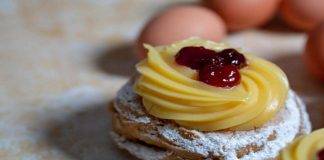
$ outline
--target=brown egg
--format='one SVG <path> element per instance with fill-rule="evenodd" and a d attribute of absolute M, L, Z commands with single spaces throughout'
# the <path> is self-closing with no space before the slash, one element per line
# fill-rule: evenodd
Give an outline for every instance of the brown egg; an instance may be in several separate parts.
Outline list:
<path fill-rule="evenodd" d="M 283 0 L 280 9 L 281 15 L 284 20 L 291 26 L 297 29 L 306 30 L 310 30 L 315 27 L 318 23 L 324 20 L 324 1 L 322 0 Z"/>
<path fill-rule="evenodd" d="M 309 35 L 305 50 L 304 57 L 305 62 L 310 72 L 318 78 L 324 81 L 324 20 L 319 26 L 315 27 L 315 29 L 310 32 Z"/>
<path fill-rule="evenodd" d="M 281 0 L 204 0 L 205 4 L 209 7 L 215 10 L 224 20 L 229 30 L 239 30 L 254 27 L 261 25 L 265 23 L 272 18 L 279 6 Z"/>
<path fill-rule="evenodd" d="M 209 40 L 218 41 L 225 37 L 226 33 L 226 28 L 224 23 L 222 19 L 215 13 L 211 10 L 207 8 L 201 6 L 185 5 L 180 6 L 175 6 L 168 9 L 162 12 L 151 19 L 146 25 L 143 29 L 138 38 L 137 43 L 138 52 L 140 57 L 144 57 L 146 53 L 143 48 L 143 43 L 148 43 L 154 45 L 164 45 L 168 44 L 184 39 L 191 37 L 198 37 Z"/>

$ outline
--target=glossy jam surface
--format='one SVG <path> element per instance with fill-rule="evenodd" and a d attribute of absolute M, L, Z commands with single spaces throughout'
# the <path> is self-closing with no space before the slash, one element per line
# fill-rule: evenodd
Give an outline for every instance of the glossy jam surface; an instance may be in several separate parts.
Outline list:
<path fill-rule="evenodd" d="M 243 54 L 240 53 L 236 50 L 231 48 L 229 49 L 225 49 L 218 53 L 217 56 L 220 57 L 221 61 L 223 61 L 223 64 L 236 66 L 239 70 L 247 65 L 246 59 Z"/>
<path fill-rule="evenodd" d="M 218 87 L 229 88 L 238 85 L 240 82 L 240 75 L 239 71 L 236 67 L 229 65 L 222 67 L 220 67 L 216 65 L 207 65 L 200 69 L 199 72 L 199 80 L 207 84 Z"/>
<path fill-rule="evenodd" d="M 317 155 L 318 160 L 324 160 L 324 148 L 318 152 Z M 324 137 L 323 136 L 323 138 L 324 138 Z"/>
<path fill-rule="evenodd" d="M 166 46 L 155 47 L 144 45 L 148 50 L 148 57 L 135 66 L 140 75 L 134 86 L 134 91 L 142 97 L 143 105 L 149 114 L 162 119 L 170 119 L 182 126 L 203 131 L 211 131 L 227 129 L 234 130 L 249 130 L 262 125 L 272 118 L 277 112 L 284 105 L 289 87 L 287 79 L 285 75 L 277 66 L 272 63 L 240 51 L 245 56 L 246 60 L 242 60 L 239 56 L 233 56 L 241 60 L 234 61 L 229 61 L 234 65 L 225 65 L 230 67 L 220 70 L 216 67 L 205 68 L 201 69 L 204 74 L 200 75 L 198 69 L 191 69 L 197 67 L 201 64 L 191 66 L 191 60 L 178 55 L 183 48 L 195 46 L 214 51 L 212 55 L 222 57 L 218 54 L 230 47 L 226 45 L 200 39 L 192 38 Z M 208 83 L 217 83 L 224 84 L 231 83 L 236 84 L 232 87 L 226 88 L 212 86 L 198 80 L 206 81 Z M 216 77 L 212 76 L 219 73 L 224 76 Z M 179 66 L 178 58 L 184 63 Z M 182 65 L 187 63 L 189 67 Z"/>
<path fill-rule="evenodd" d="M 220 87 L 228 88 L 233 87 L 239 84 L 240 80 L 240 75 L 238 69 L 245 67 L 247 65 L 246 60 L 244 56 L 234 49 L 225 49 L 219 52 L 209 49 L 207 49 L 201 46 L 197 47 L 193 46 L 188 46 L 190 47 L 185 47 L 181 49 L 175 56 L 175 60 L 177 64 L 186 66 L 192 69 L 198 70 L 199 74 L 199 80 L 205 83 L 213 86 Z"/>
<path fill-rule="evenodd" d="M 188 46 L 190 47 L 185 47 L 180 50 L 175 57 L 175 60 L 178 64 L 186 66 L 191 68 L 192 69 L 197 69 L 199 70 L 205 63 L 209 63 L 206 61 L 212 61 L 216 59 L 213 59 L 213 55 L 216 55 L 216 52 L 212 50 L 204 48 L 205 47 L 192 47 Z"/>
<path fill-rule="evenodd" d="M 324 160 L 324 128 L 317 130 L 308 135 L 302 136 L 296 139 L 289 145 L 284 149 L 281 151 L 280 156 L 279 155 L 280 160 Z"/>

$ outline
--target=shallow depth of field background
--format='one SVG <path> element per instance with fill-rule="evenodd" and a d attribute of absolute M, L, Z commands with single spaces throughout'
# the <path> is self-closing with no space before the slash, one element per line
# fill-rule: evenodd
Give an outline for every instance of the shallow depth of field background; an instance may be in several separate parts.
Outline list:
<path fill-rule="evenodd" d="M 26 1 L 12 0 L 0 0 L 0 160 L 13 160 L 17 159 L 34 160 L 79 159 L 92 160 L 112 159 L 116 160 L 130 159 L 128 154 L 117 149 L 109 137 L 110 119 L 107 108 L 119 88 L 135 73 L 134 64 L 138 61 L 135 55 L 134 42 L 143 24 L 155 13 L 182 0 L 100 0 L 96 1 L 88 0 L 71 0 L 53 1 L 31 0 Z M 280 66 L 288 76 L 291 86 L 303 99 L 307 103 L 314 129 L 324 127 L 324 88 L 323 83 L 311 77 L 301 59 L 307 34 L 290 29 L 279 19 L 275 18 L 266 25 L 255 29 L 251 29 L 230 33 L 223 41 L 235 47 L 241 47 L 248 51 L 269 59 Z"/>

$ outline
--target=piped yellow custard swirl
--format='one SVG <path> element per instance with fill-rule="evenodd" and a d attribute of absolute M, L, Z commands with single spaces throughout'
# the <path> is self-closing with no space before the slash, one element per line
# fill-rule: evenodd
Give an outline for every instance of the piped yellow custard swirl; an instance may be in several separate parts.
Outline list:
<path fill-rule="evenodd" d="M 166 46 L 155 47 L 144 45 L 148 50 L 147 59 L 143 60 L 136 65 L 136 69 L 141 75 L 134 85 L 135 92 L 141 96 L 143 104 L 149 114 L 162 119 L 170 119 L 182 126 L 203 131 L 211 131 L 227 129 L 236 130 L 249 130 L 260 126 L 272 118 L 277 111 L 283 106 L 286 98 L 289 87 L 287 79 L 282 70 L 272 63 L 254 56 L 243 53 L 247 59 L 248 66 L 240 70 L 241 78 L 240 84 L 231 88 L 220 88 L 208 85 L 197 80 L 197 71 L 191 69 L 187 67 L 179 65 L 175 62 L 175 56 L 181 48 L 189 46 L 201 46 L 205 48 L 220 51 L 229 47 L 223 44 L 213 42 L 195 38 L 191 38 Z"/>
<path fill-rule="evenodd" d="M 283 150 L 281 152 L 279 159 L 282 160 L 317 160 L 318 154 L 318 153 L 324 149 L 324 129 L 320 129 L 315 131 L 308 135 L 302 136 L 298 138 L 291 144 Z"/>

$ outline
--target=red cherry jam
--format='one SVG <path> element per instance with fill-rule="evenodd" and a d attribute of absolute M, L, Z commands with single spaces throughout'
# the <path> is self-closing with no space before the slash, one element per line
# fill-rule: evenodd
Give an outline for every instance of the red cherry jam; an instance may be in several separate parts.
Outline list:
<path fill-rule="evenodd" d="M 180 65 L 183 65 L 199 71 L 199 80 L 207 84 L 212 85 L 218 87 L 232 87 L 239 84 L 241 77 L 238 70 L 246 66 L 247 64 L 246 60 L 243 54 L 240 53 L 234 49 L 226 49 L 219 52 L 201 47 L 197 47 L 191 46 L 189 47 L 185 47 L 180 50 L 175 57 L 175 61 Z"/>
<path fill-rule="evenodd" d="M 318 160 L 324 160 L 324 149 L 322 149 L 322 150 L 318 152 L 317 156 Z"/>
<path fill-rule="evenodd" d="M 191 68 L 192 69 L 200 69 L 205 62 L 206 61 L 210 60 L 210 56 L 215 55 L 216 52 L 212 50 L 204 48 L 205 47 L 184 47 L 178 52 L 175 58 L 175 60 L 178 64 L 186 66 Z"/>
<path fill-rule="evenodd" d="M 240 69 L 241 68 L 245 67 L 247 64 L 246 65 L 246 60 L 243 54 L 240 54 L 237 50 L 233 49 L 226 49 L 222 51 L 217 54 L 222 60 L 227 65 L 231 65 L 235 66 Z"/>
<path fill-rule="evenodd" d="M 229 65 L 221 67 L 220 66 L 212 65 L 205 65 L 199 72 L 199 80 L 205 83 L 213 86 L 222 87 L 231 87 L 235 86 L 239 84 L 241 78 L 240 74 L 238 70 L 235 66 Z"/>

